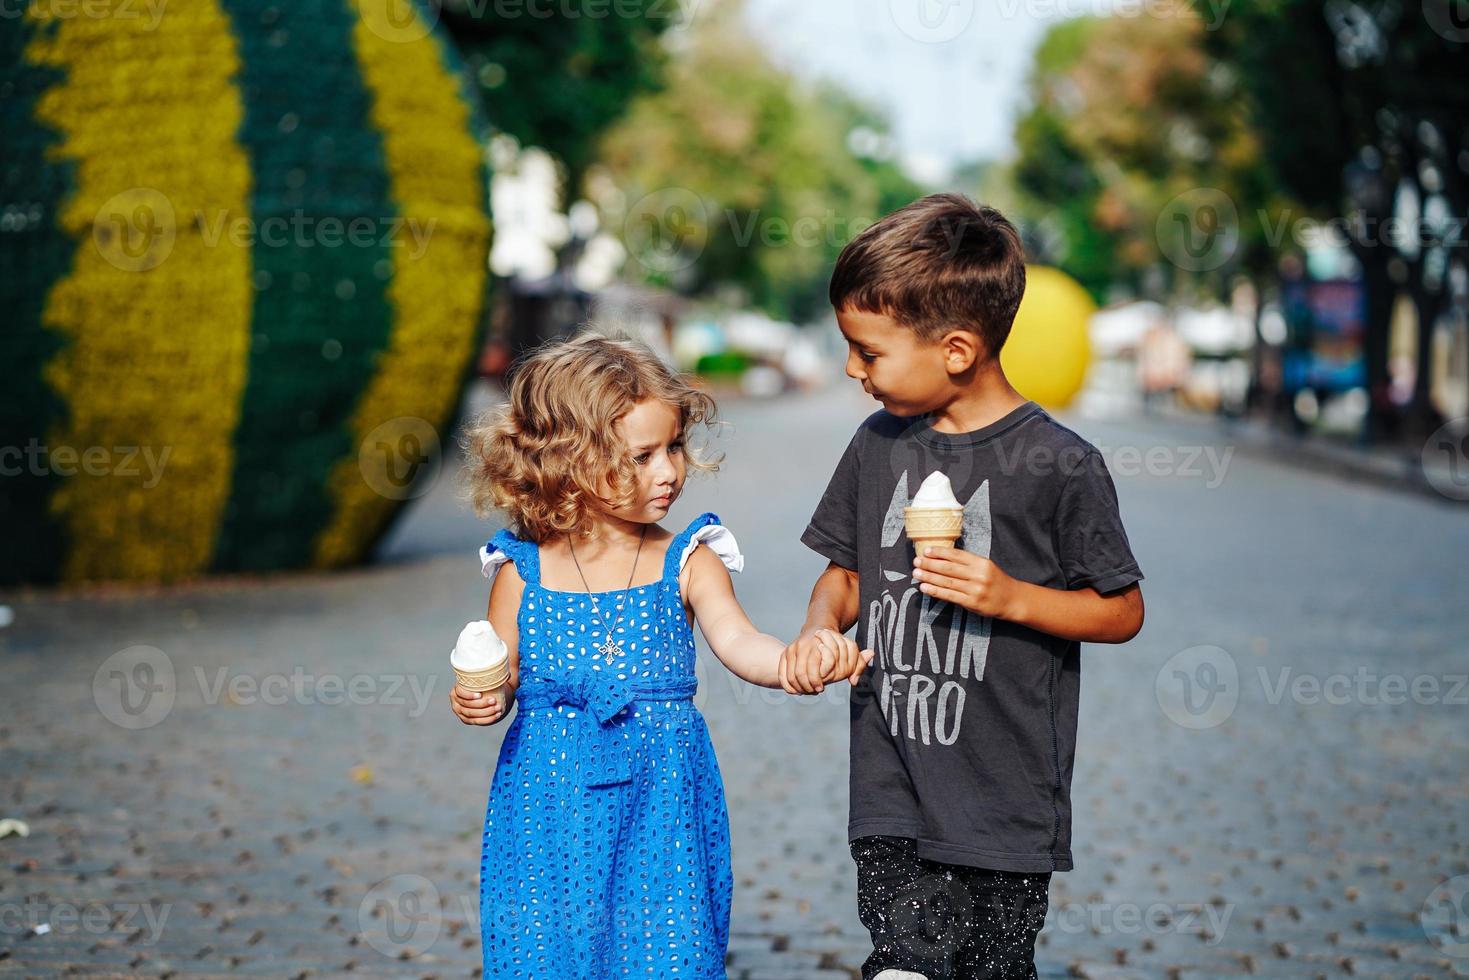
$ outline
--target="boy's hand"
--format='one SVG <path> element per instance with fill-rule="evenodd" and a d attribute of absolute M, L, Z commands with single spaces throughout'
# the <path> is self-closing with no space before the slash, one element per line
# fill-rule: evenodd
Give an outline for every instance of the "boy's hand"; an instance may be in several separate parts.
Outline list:
<path fill-rule="evenodd" d="M 819 628 L 806 631 L 786 649 L 781 658 L 779 669 L 783 689 L 790 694 L 808 694 L 821 693 L 825 684 L 846 678 L 854 687 L 874 655 L 872 650 L 858 651 L 856 642 L 833 629 Z"/>
<path fill-rule="evenodd" d="M 925 545 L 922 555 L 915 556 L 913 577 L 923 594 L 954 603 L 982 615 L 1008 620 L 1018 581 L 1003 572 L 992 560 L 957 549 Z"/>
<path fill-rule="evenodd" d="M 451 707 L 455 715 L 464 723 L 469 725 L 484 726 L 493 725 L 503 718 L 506 708 L 494 692 L 475 692 L 456 684 L 451 691 L 450 697 Z"/>

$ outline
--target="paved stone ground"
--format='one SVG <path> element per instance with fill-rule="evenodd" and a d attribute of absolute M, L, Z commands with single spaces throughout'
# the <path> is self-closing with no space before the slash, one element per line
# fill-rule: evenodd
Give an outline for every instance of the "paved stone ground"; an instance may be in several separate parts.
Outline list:
<path fill-rule="evenodd" d="M 1469 722 L 1464 587 L 1469 517 L 1462 508 L 1315 475 L 1209 442 L 1208 429 L 1141 422 L 1072 420 L 1112 461 L 1134 546 L 1147 575 L 1148 626 L 1127 647 L 1087 647 L 1075 794 L 1077 871 L 1055 877 L 1039 961 L 1044 976 L 1131 978 L 1445 976 L 1469 972 L 1469 946 L 1469 785 L 1462 774 Z M 393 532 L 380 565 L 347 574 L 233 581 L 150 593 L 11 597 L 17 622 L 0 632 L 0 816 L 26 819 L 32 834 L 0 841 L 0 976 L 460 977 L 478 973 L 477 871 L 484 802 L 502 731 L 464 728 L 447 712 L 447 650 L 460 624 L 483 613 L 485 590 L 473 553 L 490 531 L 457 509 L 446 478 Z M 846 848 L 845 692 L 797 701 L 736 683 L 706 656 L 700 702 L 713 730 L 731 802 L 737 886 L 728 970 L 733 980 L 841 980 L 854 976 L 868 948 L 855 912 L 855 876 Z M 819 560 L 796 539 L 849 433 L 871 404 L 845 390 L 771 403 L 731 403 L 726 473 L 692 485 L 674 521 L 715 509 L 741 537 L 749 562 L 737 588 L 756 621 L 777 634 L 795 629 Z"/>

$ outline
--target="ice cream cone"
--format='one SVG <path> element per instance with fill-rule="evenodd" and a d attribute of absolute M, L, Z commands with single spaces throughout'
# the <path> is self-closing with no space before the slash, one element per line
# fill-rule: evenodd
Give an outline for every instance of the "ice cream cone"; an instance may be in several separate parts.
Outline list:
<path fill-rule="evenodd" d="M 496 635 L 489 621 L 480 620 L 468 623 L 461 632 L 449 660 L 459 684 L 467 689 L 478 692 L 493 691 L 508 681 L 509 669 L 508 652 L 505 643 Z"/>
<path fill-rule="evenodd" d="M 962 534 L 964 514 L 963 508 L 941 507 L 910 507 L 904 509 L 905 530 L 920 556 L 924 546 L 953 547 Z"/>
<path fill-rule="evenodd" d="M 469 690 L 479 692 L 491 691 L 503 685 L 508 680 L 509 666 L 508 660 L 487 668 L 475 671 L 462 670 L 457 667 L 453 668 L 458 684 Z"/>

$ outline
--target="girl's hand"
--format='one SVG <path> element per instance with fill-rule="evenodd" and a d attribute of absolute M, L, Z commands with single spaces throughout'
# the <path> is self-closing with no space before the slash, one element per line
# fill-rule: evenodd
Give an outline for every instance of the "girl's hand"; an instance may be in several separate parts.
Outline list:
<path fill-rule="evenodd" d="M 451 691 L 450 696 L 451 707 L 455 715 L 465 724 L 481 726 L 493 725 L 503 718 L 506 708 L 495 692 L 475 692 L 456 684 Z"/>

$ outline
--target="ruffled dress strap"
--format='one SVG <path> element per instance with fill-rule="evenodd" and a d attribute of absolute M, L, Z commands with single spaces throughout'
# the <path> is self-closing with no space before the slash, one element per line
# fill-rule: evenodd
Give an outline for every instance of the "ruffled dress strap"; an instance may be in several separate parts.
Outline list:
<path fill-rule="evenodd" d="M 741 572 L 744 566 L 744 558 L 733 533 L 721 523 L 719 517 L 711 512 L 706 512 L 693 520 L 670 544 L 666 553 L 664 573 L 665 578 L 677 579 L 688 559 L 700 543 L 706 544 L 715 552 L 730 571 Z"/>
<path fill-rule="evenodd" d="M 482 574 L 492 580 L 500 568 L 507 560 L 514 563 L 522 579 L 529 584 L 539 584 L 540 575 L 538 546 L 535 541 L 523 540 L 507 529 L 501 529 L 479 550 Z"/>

